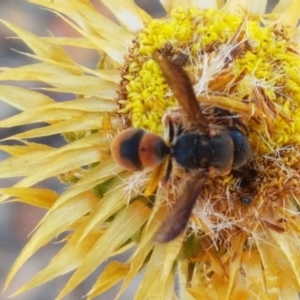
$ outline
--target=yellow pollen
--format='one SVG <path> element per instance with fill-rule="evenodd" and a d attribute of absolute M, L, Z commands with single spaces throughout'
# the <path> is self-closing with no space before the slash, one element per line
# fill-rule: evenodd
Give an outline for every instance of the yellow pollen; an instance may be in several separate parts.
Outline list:
<path fill-rule="evenodd" d="M 275 127 L 272 134 L 272 148 L 298 140 L 293 131 L 298 128 L 298 109 L 300 97 L 299 79 L 300 61 L 295 44 L 286 37 L 278 34 L 278 28 L 261 27 L 260 20 L 255 20 L 245 16 L 238 16 L 222 11 L 192 9 L 186 10 L 180 8 L 172 11 L 168 18 L 152 20 L 138 35 L 126 59 L 128 66 L 122 74 L 122 81 L 119 102 L 121 106 L 120 113 L 126 114 L 133 127 L 141 127 L 161 134 L 163 132 L 162 117 L 173 107 L 178 105 L 165 81 L 154 57 L 158 53 L 180 62 L 190 75 L 194 85 L 202 80 L 205 88 L 199 92 L 213 95 L 217 94 L 231 99 L 248 103 L 254 102 L 253 97 L 253 89 L 257 87 L 262 88 L 268 101 L 275 103 L 275 112 L 266 111 L 261 116 L 262 120 L 250 120 L 252 140 L 261 139 L 262 132 L 266 132 L 265 139 L 271 134 L 265 130 L 266 123 L 273 122 Z M 281 111 L 287 116 L 290 124 L 283 126 L 284 122 L 279 116 Z M 250 115 L 241 117 L 248 121 Z M 240 113 L 238 110 L 232 113 Z"/>

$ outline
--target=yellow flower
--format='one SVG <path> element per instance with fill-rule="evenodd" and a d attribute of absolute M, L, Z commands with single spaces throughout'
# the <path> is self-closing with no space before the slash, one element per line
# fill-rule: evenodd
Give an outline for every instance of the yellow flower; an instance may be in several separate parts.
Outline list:
<path fill-rule="evenodd" d="M 280 1 L 271 14 L 263 15 L 267 1 L 210 1 L 170 1 L 161 1 L 168 15 L 163 19 L 154 19 L 129 0 L 101 0 L 115 15 L 118 25 L 98 13 L 89 1 L 29 0 L 51 10 L 81 34 L 81 38 L 38 37 L 7 21 L 1 21 L 31 48 L 38 63 L 11 69 L 1 68 L 0 80 L 39 81 L 50 85 L 47 90 L 75 95 L 73 100 L 60 103 L 34 90 L 0 85 L 0 99 L 23 111 L 16 116 L 0 121 L 1 128 L 43 122 L 49 124 L 10 137 L 2 141 L 0 149 L 11 155 L 0 164 L 2 178 L 22 177 L 14 186 L 0 189 L 2 202 L 10 198 L 48 209 L 47 213 L 12 267 L 6 283 L 7 287 L 21 266 L 39 249 L 64 231 L 68 233 L 65 244 L 48 265 L 16 293 L 20 293 L 71 271 L 75 272 L 56 299 L 62 299 L 107 259 L 132 248 L 132 254 L 126 263 L 111 261 L 100 275 L 87 295 L 87 299 L 91 299 L 123 280 L 118 296 L 122 294 L 137 274 L 145 271 L 134 299 L 175 299 L 175 292 L 182 299 L 297 299 L 300 288 L 300 227 L 298 222 L 300 201 L 300 80 L 299 31 L 296 27 L 300 16 L 300 1 Z M 242 168 L 227 175 L 208 178 L 195 206 L 185 233 L 167 244 L 154 243 L 153 238 L 190 175 L 176 166 L 168 183 L 157 187 L 160 169 L 152 168 L 137 172 L 126 171 L 112 159 L 110 149 L 112 138 L 127 127 L 142 128 L 166 137 L 167 129 L 163 119 L 169 113 L 185 118 L 156 60 L 157 56 L 167 57 L 183 67 L 189 75 L 199 102 L 208 120 L 213 124 L 242 126 L 248 136 L 253 152 L 253 160 Z M 76 64 L 62 48 L 70 45 L 99 51 L 101 58 L 98 65 L 92 69 Z M 52 190 L 33 187 L 40 181 L 57 176 L 69 186 L 60 196 Z M 60 148 L 30 142 L 28 139 L 62 133 L 68 143 Z M 19 141 L 15 146 L 4 145 L 6 140 Z"/>

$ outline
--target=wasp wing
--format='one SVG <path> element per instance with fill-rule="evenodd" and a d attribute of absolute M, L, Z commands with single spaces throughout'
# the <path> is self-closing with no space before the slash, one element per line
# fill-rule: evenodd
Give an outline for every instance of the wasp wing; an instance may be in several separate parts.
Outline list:
<path fill-rule="evenodd" d="M 158 230 L 154 238 L 155 241 L 161 243 L 166 243 L 171 241 L 180 235 L 185 229 L 190 217 L 192 210 L 199 195 L 202 189 L 204 183 L 206 179 L 206 175 L 202 172 L 196 175 L 191 179 L 188 182 L 186 187 L 178 198 L 165 221 L 162 224 Z"/>
<path fill-rule="evenodd" d="M 202 112 L 194 92 L 192 84 L 187 74 L 181 67 L 170 60 L 165 58 L 157 58 L 157 62 L 159 65 L 166 79 L 179 103 L 184 109 L 188 115 L 192 124 L 197 127 L 204 131 L 208 131 L 208 123 L 205 117 Z"/>

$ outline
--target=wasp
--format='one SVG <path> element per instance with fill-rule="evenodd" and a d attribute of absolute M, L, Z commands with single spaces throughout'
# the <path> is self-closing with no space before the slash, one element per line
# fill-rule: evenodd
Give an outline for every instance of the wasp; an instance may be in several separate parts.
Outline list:
<path fill-rule="evenodd" d="M 129 170 L 136 171 L 142 170 L 147 167 L 155 167 L 169 159 L 164 180 L 168 181 L 171 175 L 173 162 L 184 169 L 189 178 L 185 187 L 178 196 L 170 212 L 156 233 L 154 240 L 160 243 L 167 243 L 179 236 L 186 228 L 195 203 L 200 194 L 206 179 L 211 176 L 223 176 L 228 174 L 234 169 L 238 169 L 248 163 L 252 157 L 252 150 L 246 135 L 238 127 L 226 126 L 217 126 L 209 123 L 198 102 L 190 80 L 183 68 L 166 58 L 157 58 L 158 63 L 167 82 L 171 88 L 176 99 L 186 115 L 190 124 L 186 126 L 182 122 L 178 122 L 176 131 L 172 117 L 168 118 L 169 132 L 169 142 L 165 141 L 162 137 L 139 128 L 133 128 L 125 130 L 118 134 L 112 142 L 111 150 L 114 160 L 120 165 Z"/>

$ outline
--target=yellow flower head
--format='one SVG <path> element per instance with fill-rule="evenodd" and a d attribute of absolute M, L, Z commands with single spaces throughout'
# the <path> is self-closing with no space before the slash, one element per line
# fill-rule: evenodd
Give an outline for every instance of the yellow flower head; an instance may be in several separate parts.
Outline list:
<path fill-rule="evenodd" d="M 202 6 L 202 1 L 161 1 L 167 13 L 164 18 L 154 19 L 129 0 L 101 0 L 118 19 L 118 25 L 97 13 L 91 3 L 85 0 L 63 1 L 29 0 L 53 11 L 80 33 L 82 38 L 40 38 L 7 21 L 1 21 L 19 36 L 33 51 L 38 63 L 11 69 L 1 68 L 0 80 L 34 80 L 47 83 L 50 91 L 75 94 L 74 99 L 66 102 L 57 102 L 37 91 L 0 85 L 0 98 L 21 110 L 19 115 L 0 121 L 0 127 L 9 127 L 46 121 L 47 126 L 30 130 L 5 139 L 18 141 L 18 145 L 8 146 L 2 141 L 0 148 L 11 156 L 0 163 L 2 178 L 22 177 L 14 186 L 1 189 L 1 202 L 11 198 L 48 209 L 47 213 L 14 264 L 6 282 L 6 288 L 21 266 L 39 249 L 61 233 L 69 232 L 64 245 L 49 264 L 17 292 L 17 294 L 71 271 L 75 272 L 56 299 L 62 299 L 106 260 L 131 248 L 133 253 L 126 263 L 110 262 L 89 291 L 87 299 L 92 299 L 123 279 L 118 298 L 138 273 L 145 271 L 134 299 L 174 299 L 175 295 L 183 299 L 297 299 L 300 288 L 300 227 L 298 222 L 300 201 L 300 62 L 297 25 L 300 13 L 299 1 L 280 1 L 270 15 L 263 15 L 267 1 L 226 1 L 212 1 L 209 7 Z M 232 171 L 232 161 L 226 173 L 210 176 L 210 160 L 204 170 L 186 170 L 174 163 L 169 180 L 164 178 L 169 160 L 165 159 L 155 168 L 143 168 L 138 172 L 127 171 L 112 158 L 111 149 L 112 140 L 127 128 L 143 129 L 165 143 L 168 150 L 172 152 L 170 141 L 170 122 L 184 134 L 196 131 L 198 135 L 211 138 L 212 132 L 227 132 L 237 127 L 253 151 L 251 161 Z M 163 230 L 160 226 L 178 202 L 184 210 L 187 204 L 180 197 L 192 203 L 193 210 L 184 233 L 167 243 L 156 243 L 154 237 Z M 185 97 L 178 99 L 180 86 L 171 69 L 164 69 L 160 60 L 166 60 L 179 67 L 183 74 L 187 74 L 191 92 L 197 99 L 202 117 L 209 123 L 207 131 L 198 129 L 185 105 Z M 76 64 L 62 48 L 69 45 L 96 50 L 100 55 L 99 65 L 92 69 Z M 27 139 L 60 133 L 66 138 L 66 145 L 56 148 L 31 142 Z M 51 177 L 57 177 L 68 186 L 60 196 L 51 190 L 32 187 L 37 183 Z M 135 151 L 138 145 L 130 144 L 130 151 Z M 235 157 L 240 150 L 232 144 Z M 175 226 L 178 220 L 174 218 L 168 226 Z M 179 281 L 175 289 L 175 280 L 178 275 Z"/>

